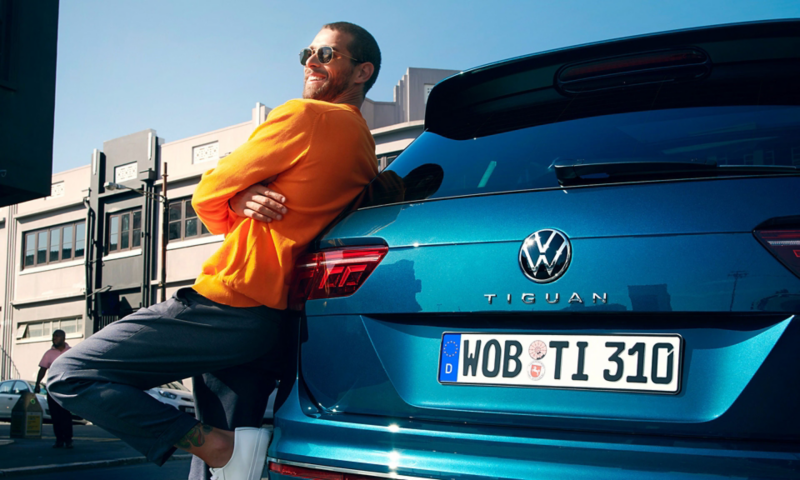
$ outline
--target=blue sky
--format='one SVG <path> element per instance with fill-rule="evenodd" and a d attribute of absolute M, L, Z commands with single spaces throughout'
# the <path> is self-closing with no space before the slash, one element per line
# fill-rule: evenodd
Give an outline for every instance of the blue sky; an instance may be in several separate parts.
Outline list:
<path fill-rule="evenodd" d="M 250 120 L 250 111 L 258 100 L 271 108 L 301 95 L 303 71 L 296 56 L 300 49 L 308 45 L 322 24 L 342 20 L 357 23 L 373 33 L 381 47 L 384 62 L 379 78 L 368 96 L 375 100 L 392 101 L 392 88 L 410 66 L 461 70 L 511 57 L 566 46 L 652 32 L 716 24 L 778 18 L 800 18 L 800 0 L 549 0 L 510 1 L 440 0 L 414 1 L 352 0 L 346 1 L 198 0 L 60 0 L 56 109 L 54 136 L 54 173 L 88 164 L 92 150 L 107 140 L 153 127 L 167 142 Z"/>

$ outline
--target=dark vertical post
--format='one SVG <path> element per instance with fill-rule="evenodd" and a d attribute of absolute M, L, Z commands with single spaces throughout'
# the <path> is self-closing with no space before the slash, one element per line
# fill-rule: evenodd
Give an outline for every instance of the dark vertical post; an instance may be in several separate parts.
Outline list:
<path fill-rule="evenodd" d="M 97 332 L 102 328 L 102 316 L 103 302 L 102 295 L 103 265 L 102 260 L 105 249 L 106 237 L 104 236 L 106 219 L 106 200 L 100 197 L 105 193 L 104 184 L 106 177 L 106 168 L 107 158 L 104 152 L 95 149 L 92 154 L 90 190 L 89 195 L 89 208 L 92 215 L 92 221 L 87 224 L 86 238 L 84 247 L 86 258 L 90 265 L 89 278 L 91 294 L 88 298 L 87 324 L 92 325 L 90 330 L 86 325 L 84 334 L 88 336 Z"/>
<path fill-rule="evenodd" d="M 163 162 L 163 172 L 162 176 L 163 180 L 162 187 L 162 197 L 163 207 L 162 205 L 161 247 L 160 251 L 161 255 L 161 279 L 160 283 L 161 297 L 161 302 L 166 301 L 166 249 L 168 241 L 168 213 L 169 206 L 167 194 L 168 180 L 168 167 L 167 162 Z"/>
<path fill-rule="evenodd" d="M 143 191 L 144 209 L 143 229 L 144 235 L 142 243 L 142 273 L 141 296 L 141 307 L 145 308 L 149 306 L 149 283 L 150 241 L 152 232 L 151 217 L 151 202 L 149 198 L 151 194 L 150 187 L 150 182 L 146 182 Z"/>
<path fill-rule="evenodd" d="M 94 296 L 93 292 L 94 288 L 93 279 L 94 262 L 93 264 L 94 254 L 94 236 L 93 232 L 94 226 L 94 211 L 91 204 L 92 196 L 92 190 L 90 186 L 87 197 L 84 198 L 84 204 L 87 209 L 85 224 L 84 245 L 85 290 L 85 318 L 87 324 L 91 322 L 94 326 L 94 310 L 93 306 Z M 84 325 L 84 336 L 86 332 L 87 325 Z"/>

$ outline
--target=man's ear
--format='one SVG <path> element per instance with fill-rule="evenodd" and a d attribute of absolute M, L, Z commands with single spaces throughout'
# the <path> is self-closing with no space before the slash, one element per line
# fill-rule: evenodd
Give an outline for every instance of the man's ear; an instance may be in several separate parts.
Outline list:
<path fill-rule="evenodd" d="M 374 65 L 370 62 L 365 62 L 357 65 L 355 73 L 354 84 L 363 84 L 367 82 L 372 76 L 375 70 Z"/>

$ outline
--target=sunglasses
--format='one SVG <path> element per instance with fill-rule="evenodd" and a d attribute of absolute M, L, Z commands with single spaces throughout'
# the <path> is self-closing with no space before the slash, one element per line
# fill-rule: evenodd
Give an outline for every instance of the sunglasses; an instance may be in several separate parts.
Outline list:
<path fill-rule="evenodd" d="M 326 64 L 332 61 L 335 53 L 348 58 L 356 62 L 362 63 L 361 61 L 337 51 L 335 51 L 333 47 L 327 46 L 323 46 L 318 49 L 304 48 L 299 55 L 301 64 L 305 66 L 309 58 L 316 55 L 320 63 Z"/>

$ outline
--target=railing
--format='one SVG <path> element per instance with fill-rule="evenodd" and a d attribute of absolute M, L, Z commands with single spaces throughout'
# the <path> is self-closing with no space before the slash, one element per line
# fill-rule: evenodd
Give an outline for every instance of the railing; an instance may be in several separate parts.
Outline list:
<path fill-rule="evenodd" d="M 103 328 L 116 321 L 119 320 L 120 317 L 116 315 L 103 315 L 98 318 L 95 322 L 95 326 L 94 333 L 98 332 Z"/>
<path fill-rule="evenodd" d="M 5 367 L 1 370 L 5 374 L 0 377 L 0 381 L 6 380 L 10 378 L 21 378 L 20 373 L 13 361 L 10 355 L 0 346 L 0 354 L 2 354 L 2 363 L 8 362 L 10 364 L 11 370 L 12 375 L 9 377 L 7 379 L 5 375 L 6 371 Z"/>

